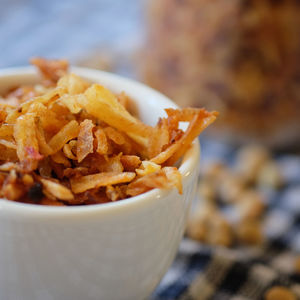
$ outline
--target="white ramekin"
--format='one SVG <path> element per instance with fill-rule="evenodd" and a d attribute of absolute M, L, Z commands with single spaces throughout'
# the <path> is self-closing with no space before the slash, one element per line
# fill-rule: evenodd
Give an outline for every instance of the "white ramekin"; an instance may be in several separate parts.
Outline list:
<path fill-rule="evenodd" d="M 25 204 L 0 199 L 0 299 L 31 300 L 115 300 L 123 299 L 136 300 L 147 298 L 159 282 L 174 258 L 184 231 L 188 211 L 194 195 L 199 163 L 199 144 L 197 140 L 183 158 L 180 170 L 183 176 L 183 195 L 179 195 L 177 190 L 154 190 L 127 200 L 106 204 L 71 207 L 54 207 Z M 164 108 L 176 106 L 172 101 L 154 90 L 139 83 L 108 73 L 89 69 L 73 68 L 73 72 L 91 81 L 100 83 L 115 92 L 124 91 L 135 100 L 142 120 L 151 125 L 155 124 L 159 116 L 164 116 Z M 6 89 L 19 84 L 37 82 L 38 76 L 32 67 L 6 69 L 0 71 L 0 93 Z"/>

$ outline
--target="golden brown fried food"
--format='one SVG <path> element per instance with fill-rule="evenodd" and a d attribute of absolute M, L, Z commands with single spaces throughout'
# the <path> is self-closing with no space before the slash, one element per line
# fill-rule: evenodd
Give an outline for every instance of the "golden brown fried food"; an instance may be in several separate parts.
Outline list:
<path fill-rule="evenodd" d="M 26 86 L 26 90 L 31 91 L 31 97 L 28 93 L 14 92 L 14 101 L 10 101 L 12 93 L 4 95 L 0 108 L 0 196 L 10 200 L 47 205 L 77 205 L 103 203 L 119 200 L 134 196 L 155 188 L 169 189 L 175 187 L 182 193 L 181 173 L 172 165 L 182 156 L 202 130 L 215 120 L 217 113 L 202 109 L 166 110 L 168 117 L 159 120 L 155 128 L 145 124 L 130 113 L 127 109 L 130 99 L 123 93 L 117 96 L 101 85 L 88 83 L 76 75 L 67 73 L 67 61 L 49 61 L 42 59 L 34 59 L 33 63 L 40 68 L 44 80 L 42 86 Z M 189 122 L 186 132 L 179 129 L 179 122 Z"/>

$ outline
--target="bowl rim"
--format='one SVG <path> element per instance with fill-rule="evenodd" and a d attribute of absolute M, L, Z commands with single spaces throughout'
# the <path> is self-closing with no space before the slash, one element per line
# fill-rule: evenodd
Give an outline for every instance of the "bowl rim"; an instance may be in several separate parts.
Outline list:
<path fill-rule="evenodd" d="M 0 197 L 0 213 L 3 212 L 7 215 L 16 215 L 26 217 L 58 217 L 62 216 L 67 217 L 77 216 L 79 214 L 91 213 L 95 214 L 112 212 L 121 209 L 130 209 L 134 207 L 143 206 L 149 202 L 158 201 L 163 198 L 172 193 L 179 193 L 175 188 L 168 190 L 162 190 L 157 188 L 147 192 L 124 200 L 106 203 L 89 205 L 75 206 L 52 206 L 31 204 L 12 201 Z M 81 76 L 87 78 L 94 78 L 99 77 L 99 82 L 104 79 L 111 82 L 121 83 L 127 86 L 126 90 L 136 89 L 130 94 L 140 94 L 138 93 L 152 94 L 157 102 L 166 107 L 178 108 L 178 106 L 167 97 L 161 93 L 142 83 L 125 77 L 108 72 L 94 69 L 78 67 L 71 67 L 69 72 L 73 72 Z M 195 139 L 191 148 L 184 154 L 179 170 L 182 176 L 182 181 L 184 187 L 192 173 L 196 172 L 199 164 L 200 156 L 200 146 L 199 139 Z M 16 67 L 0 69 L 0 82 L 3 77 L 30 76 L 35 76 L 39 74 L 33 67 L 24 66 L 26 67 Z"/>

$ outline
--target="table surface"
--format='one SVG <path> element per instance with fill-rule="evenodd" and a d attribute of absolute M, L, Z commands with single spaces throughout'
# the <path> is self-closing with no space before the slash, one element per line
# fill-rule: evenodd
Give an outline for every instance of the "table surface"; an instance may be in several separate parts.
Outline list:
<path fill-rule="evenodd" d="M 300 156 L 293 154 L 280 154 L 276 157 L 287 182 L 286 186 L 278 192 L 270 192 L 268 196 L 269 208 L 264 219 L 264 230 L 269 242 L 260 249 L 250 248 L 239 248 L 227 249 L 220 247 L 209 247 L 185 238 L 182 242 L 176 259 L 168 272 L 152 296 L 154 300 L 165 299 L 260 299 L 267 288 L 273 285 L 281 285 L 291 287 L 300 298 L 300 275 L 293 272 L 292 263 L 294 256 L 300 254 Z M 145 0 L 64 0 L 41 1 L 35 0 L 0 0 L 0 68 L 23 65 L 28 64 L 29 57 L 40 56 L 52 58 L 66 57 L 73 63 L 88 61 L 92 56 L 97 58 L 97 53 L 116 53 L 115 57 L 119 59 L 115 70 L 130 77 L 135 77 L 128 58 L 141 45 L 143 34 L 143 7 Z M 231 147 L 206 138 L 201 141 L 203 164 L 219 158 L 230 162 L 236 151 Z"/>

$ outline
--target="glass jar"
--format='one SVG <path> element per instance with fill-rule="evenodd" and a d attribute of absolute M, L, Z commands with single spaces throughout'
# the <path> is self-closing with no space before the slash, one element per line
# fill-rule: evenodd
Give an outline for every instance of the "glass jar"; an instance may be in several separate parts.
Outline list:
<path fill-rule="evenodd" d="M 221 111 L 219 120 L 214 127 L 217 134 L 230 141 L 236 142 L 253 141 L 276 147 L 283 147 L 300 142 L 300 1 L 295 0 L 149 0 L 148 11 L 146 42 L 143 50 L 142 75 L 146 83 L 166 94 L 182 106 L 203 106 Z"/>

